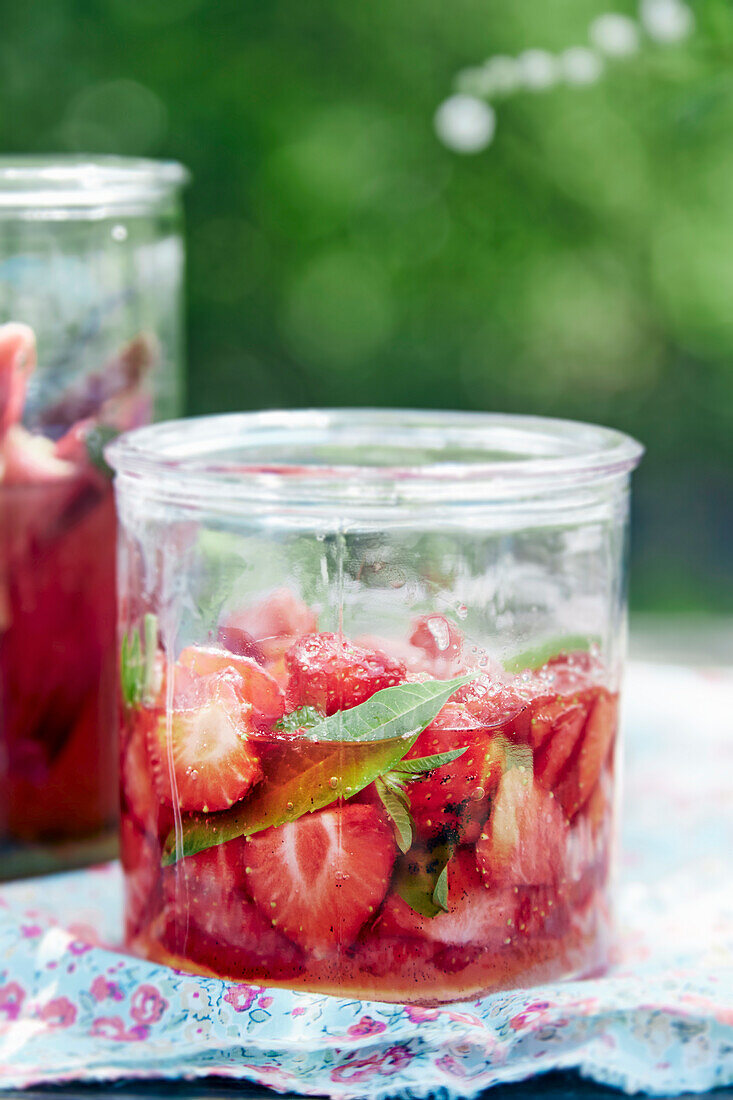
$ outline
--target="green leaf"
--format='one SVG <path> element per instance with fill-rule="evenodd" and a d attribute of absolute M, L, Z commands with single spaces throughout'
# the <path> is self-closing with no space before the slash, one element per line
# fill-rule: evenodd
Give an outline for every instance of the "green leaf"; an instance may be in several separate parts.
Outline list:
<path fill-rule="evenodd" d="M 290 733 L 296 733 L 302 729 L 309 729 L 318 724 L 324 717 L 323 712 L 312 706 L 304 706 L 287 714 L 276 723 L 273 728 L 278 731 Z"/>
<path fill-rule="evenodd" d="M 454 848 L 452 844 L 446 843 L 437 846 L 429 851 L 423 847 L 414 847 L 406 854 L 397 858 L 393 875 L 393 888 L 402 899 L 418 914 L 429 919 L 435 917 L 447 903 L 447 865 L 453 853 Z M 445 887 L 439 887 L 440 879 L 445 876 Z M 438 904 L 442 900 L 444 905 Z"/>
<path fill-rule="evenodd" d="M 139 705 L 142 699 L 144 669 L 139 631 L 135 629 L 122 638 L 120 653 L 120 677 L 121 691 L 124 704 L 129 708 L 133 708 Z"/>
<path fill-rule="evenodd" d="M 424 775 L 455 760 L 466 752 L 468 748 L 463 748 L 420 758 L 403 759 L 394 768 L 392 774 L 406 777 L 405 781 L 411 781 Z"/>
<path fill-rule="evenodd" d="M 404 792 L 399 792 L 385 783 L 383 779 L 378 778 L 375 783 L 377 792 L 387 812 L 394 823 L 397 836 L 397 842 L 401 852 L 406 853 L 410 848 L 412 844 L 414 822 L 410 813 L 409 800 Z"/>
<path fill-rule="evenodd" d="M 247 800 L 221 813 L 204 815 L 184 821 L 177 845 L 174 831 L 165 842 L 162 862 L 164 866 L 202 850 L 239 837 L 253 835 L 265 829 L 294 821 L 306 813 L 322 809 L 341 798 L 350 798 L 394 766 L 413 745 L 418 734 L 386 741 L 345 744 L 314 744 L 303 738 L 297 749 L 291 744 L 282 746 L 273 756 L 265 779 Z"/>
<path fill-rule="evenodd" d="M 441 911 L 448 912 L 448 867 L 446 863 L 438 877 L 432 897 L 433 902 Z"/>
<path fill-rule="evenodd" d="M 129 708 L 136 708 L 143 702 L 148 702 L 155 693 L 155 659 L 157 651 L 157 637 L 158 631 L 156 615 L 146 614 L 144 620 L 144 635 L 145 639 L 144 650 L 141 641 L 139 630 L 135 628 L 122 638 L 120 649 L 120 678 L 121 692 L 124 705 Z"/>
<path fill-rule="evenodd" d="M 100 472 L 111 479 L 115 475 L 107 463 L 104 454 L 105 447 L 110 443 L 120 434 L 118 429 L 110 425 L 98 424 L 87 433 L 84 441 L 89 461 Z"/>
<path fill-rule="evenodd" d="M 477 678 L 473 675 L 446 681 L 428 681 L 421 683 L 407 683 L 380 690 L 365 702 L 353 708 L 339 711 L 320 722 L 308 731 L 308 739 L 320 742 L 357 743 L 374 742 L 416 735 L 423 731 L 434 719 L 446 701 L 462 686 Z"/>
<path fill-rule="evenodd" d="M 527 670 L 536 670 L 543 667 L 552 658 L 562 653 L 582 651 L 588 651 L 595 645 L 600 645 L 600 639 L 598 635 L 569 634 L 550 639 L 536 647 L 528 649 L 503 662 L 504 668 L 511 673 L 516 673 Z"/>

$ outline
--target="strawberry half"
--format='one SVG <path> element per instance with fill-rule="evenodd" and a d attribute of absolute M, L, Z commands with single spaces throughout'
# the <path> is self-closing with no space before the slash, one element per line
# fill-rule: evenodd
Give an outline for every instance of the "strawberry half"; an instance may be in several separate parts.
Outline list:
<path fill-rule="evenodd" d="M 252 707 L 256 718 L 262 719 L 264 724 L 271 724 L 282 718 L 285 712 L 285 701 L 283 693 L 274 678 L 252 658 L 237 656 L 223 649 L 191 646 L 184 649 L 179 656 L 176 673 L 177 685 L 183 687 L 186 682 L 185 672 L 190 672 L 194 678 L 220 674 L 234 674 L 241 680 L 237 690 Z"/>
<path fill-rule="evenodd" d="M 586 721 L 587 709 L 583 703 L 579 702 L 564 709 L 554 723 L 550 734 L 535 753 L 534 772 L 536 780 L 547 790 L 552 790 L 556 784 L 579 739 Z"/>
<path fill-rule="evenodd" d="M 570 762 L 568 770 L 556 787 L 556 797 L 570 820 L 583 808 L 598 783 L 604 764 L 610 753 L 615 738 L 618 719 L 618 696 L 604 689 L 597 689 L 597 693 L 580 741 Z"/>
<path fill-rule="evenodd" d="M 285 660 L 289 671 L 288 696 L 294 708 L 307 705 L 319 708 L 329 715 L 339 710 L 352 708 L 364 702 L 378 691 L 402 683 L 406 675 L 405 666 L 382 651 L 366 649 L 332 633 L 319 633 L 304 636 L 287 652 Z"/>
<path fill-rule="evenodd" d="M 148 745 L 158 794 L 170 804 L 177 803 L 183 811 L 215 812 L 226 809 L 244 797 L 252 785 L 263 777 L 258 757 L 248 736 L 255 732 L 252 706 L 243 700 L 238 690 L 237 678 L 225 674 L 199 678 L 196 683 L 200 701 L 198 706 L 172 711 L 169 722 L 165 715 L 159 717 L 149 735 Z"/>
<path fill-rule="evenodd" d="M 305 815 L 294 822 L 268 829 L 249 838 L 246 854 L 247 884 L 262 913 L 294 942 L 315 955 L 325 955 L 337 947 L 346 947 L 355 940 L 361 928 L 378 909 L 386 893 L 396 852 L 392 831 L 375 808 L 367 805 L 347 804 L 339 807 Z"/>
<path fill-rule="evenodd" d="M 553 884 L 564 878 L 568 827 L 559 804 L 551 794 L 535 783 L 530 770 L 520 767 L 514 767 L 505 772 L 500 781 L 488 822 L 476 846 L 478 866 L 488 882 L 494 887 Z"/>
<path fill-rule="evenodd" d="M 163 910 L 163 942 L 168 950 L 220 975 L 255 980 L 282 979 L 294 976 L 302 967 L 303 960 L 300 951 L 261 913 L 246 891 L 245 859 L 248 847 L 242 838 L 202 851 L 163 871 L 162 882 Z"/>

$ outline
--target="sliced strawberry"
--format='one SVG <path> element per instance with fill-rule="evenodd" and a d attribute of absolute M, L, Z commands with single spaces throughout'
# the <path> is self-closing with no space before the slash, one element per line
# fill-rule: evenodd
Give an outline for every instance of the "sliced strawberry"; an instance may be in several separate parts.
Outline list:
<path fill-rule="evenodd" d="M 453 701 L 462 703 L 484 728 L 495 728 L 518 720 L 518 716 L 525 712 L 529 703 L 528 693 L 520 687 L 505 682 L 500 676 L 483 673 L 458 690 L 453 697 Z"/>
<path fill-rule="evenodd" d="M 586 720 L 587 708 L 579 702 L 564 709 L 553 725 L 550 736 L 544 739 L 540 747 L 536 752 L 534 762 L 534 772 L 537 782 L 548 790 L 552 790 L 577 744 Z"/>
<path fill-rule="evenodd" d="M 263 916 L 246 891 L 245 859 L 247 846 L 242 838 L 207 849 L 184 860 L 163 871 L 164 943 L 168 950 L 216 973 L 234 978 L 255 980 L 282 979 L 294 976 L 302 966 L 303 960 L 298 948 L 273 926 L 270 919 Z"/>
<path fill-rule="evenodd" d="M 3 475 L 3 484 L 30 486 L 51 482 L 72 480 L 77 474 L 76 466 L 71 462 L 57 456 L 53 442 L 40 435 L 33 435 L 19 424 L 14 424 L 7 429 L 2 445 Z"/>
<path fill-rule="evenodd" d="M 429 674 L 437 678 L 448 678 L 459 673 L 463 668 L 462 657 L 464 638 L 460 629 L 443 615 L 433 614 L 424 616 L 415 621 L 409 641 L 414 653 L 422 655 L 422 660 Z"/>
<path fill-rule="evenodd" d="M 553 884 L 564 878 L 568 829 L 560 807 L 552 795 L 534 782 L 530 770 L 516 766 L 505 772 L 500 781 L 488 822 L 476 846 L 478 864 L 487 881 L 494 887 Z"/>
<path fill-rule="evenodd" d="M 346 947 L 354 941 L 360 929 L 378 909 L 386 893 L 395 855 L 395 846 L 392 831 L 377 810 L 369 805 L 348 804 L 306 815 L 292 823 L 271 828 L 250 838 L 246 854 L 248 886 L 261 911 L 294 942 L 317 955 L 323 955 L 338 947 Z"/>
<path fill-rule="evenodd" d="M 247 657 L 237 656 L 223 649 L 189 646 L 182 651 L 178 660 L 178 669 L 188 671 L 195 677 L 232 673 L 241 679 L 241 685 L 238 689 L 243 699 L 251 704 L 256 718 L 261 718 L 265 724 L 271 724 L 283 717 L 285 710 L 285 701 L 283 693 L 274 678 L 254 660 Z"/>
<path fill-rule="evenodd" d="M 122 802 L 125 816 L 131 818 L 139 829 L 148 836 L 163 839 L 173 826 L 173 817 L 170 806 L 161 802 L 154 780 L 154 766 L 149 753 L 150 736 L 162 718 L 161 711 L 141 708 L 134 713 L 127 736 L 124 740 L 120 761 Z"/>
<path fill-rule="evenodd" d="M 176 802 L 183 811 L 213 812 L 226 809 L 244 797 L 252 785 L 261 779 L 262 773 L 258 758 L 249 737 L 255 730 L 251 705 L 243 701 L 237 689 L 237 678 L 226 674 L 197 678 L 197 687 L 202 701 L 199 706 L 174 710 L 169 719 L 162 714 L 149 735 L 149 751 L 158 793 L 169 803 Z"/>
<path fill-rule="evenodd" d="M 25 403 L 27 381 L 36 364 L 36 345 L 34 333 L 27 325 L 16 323 L 6 323 L 0 327 L 0 440 L 10 426 L 20 421 Z"/>
<path fill-rule="evenodd" d="M 545 689 L 548 693 L 568 695 L 597 685 L 605 672 L 596 649 L 586 651 L 562 652 L 549 659 L 545 665 L 534 671 L 532 675 L 540 690 Z"/>
<path fill-rule="evenodd" d="M 411 758 L 429 756 L 462 748 L 466 750 L 460 757 L 408 784 L 411 809 L 418 838 L 424 841 L 475 842 L 488 813 L 490 797 L 497 785 L 501 774 L 501 763 L 491 752 L 492 737 L 465 706 L 450 701 L 443 707 L 434 721 L 424 730 L 406 757 Z"/>
<path fill-rule="evenodd" d="M 139 934 L 158 906 L 160 894 L 160 855 L 158 849 L 130 818 L 125 816 L 122 820 L 120 830 L 120 857 L 124 875 L 124 901 L 125 935 L 128 940 Z"/>
<path fill-rule="evenodd" d="M 376 692 L 404 681 L 406 674 L 404 665 L 384 652 L 366 649 L 332 633 L 309 634 L 301 639 L 286 653 L 286 662 L 290 675 L 288 693 L 294 707 L 309 705 L 323 710 L 329 715 L 339 710 L 351 708 L 364 702 Z"/>
<path fill-rule="evenodd" d="M 598 782 L 604 764 L 610 753 L 615 737 L 618 718 L 618 696 L 604 689 L 598 689 L 581 739 L 570 762 L 568 771 L 556 788 L 556 797 L 570 820 L 583 808 Z"/>
<path fill-rule="evenodd" d="M 298 638 L 317 631 L 317 618 L 314 612 L 288 589 L 282 588 L 274 591 L 255 604 L 238 609 L 223 622 L 220 632 L 220 642 L 234 653 L 260 660 L 266 664 L 278 662 Z"/>
<path fill-rule="evenodd" d="M 448 911 L 439 913 L 431 918 L 421 916 L 396 894 L 388 894 L 377 924 L 379 932 L 386 935 L 405 934 L 422 938 L 436 943 L 457 946 L 473 944 L 488 948 L 497 948 L 511 937 L 517 905 L 517 898 L 513 889 L 490 889 L 478 871 L 474 851 L 467 848 L 458 850 L 448 864 Z"/>

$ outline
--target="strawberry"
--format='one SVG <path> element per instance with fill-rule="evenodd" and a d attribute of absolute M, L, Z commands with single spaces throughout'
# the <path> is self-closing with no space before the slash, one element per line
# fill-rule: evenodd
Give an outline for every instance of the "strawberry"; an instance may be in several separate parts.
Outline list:
<path fill-rule="evenodd" d="M 216 973 L 234 978 L 259 980 L 292 978 L 302 966 L 302 956 L 298 948 L 273 926 L 270 919 L 262 915 L 246 891 L 245 859 L 248 847 L 242 838 L 202 851 L 164 870 L 162 878 L 164 944 L 168 950 Z"/>
<path fill-rule="evenodd" d="M 499 784 L 488 822 L 476 846 L 478 865 L 487 882 L 495 887 L 554 884 L 564 877 L 568 828 L 559 805 L 551 794 L 535 783 L 530 770 L 515 766 L 504 773 Z"/>
<path fill-rule="evenodd" d="M 604 764 L 609 755 L 615 738 L 618 716 L 618 696 L 599 687 L 580 740 L 570 761 L 568 770 L 557 786 L 556 797 L 570 820 L 583 808 L 597 784 Z"/>
<path fill-rule="evenodd" d="M 26 325 L 15 323 L 6 323 L 0 327 L 0 440 L 10 426 L 20 421 L 25 403 L 27 380 L 36 366 L 36 345 L 34 332 Z"/>
<path fill-rule="evenodd" d="M 423 732 L 407 755 L 407 759 L 433 755 L 461 748 L 467 750 L 458 758 L 410 783 L 408 790 L 417 837 L 426 842 L 475 842 L 488 813 L 490 795 L 498 783 L 501 772 L 500 764 L 491 754 L 491 736 L 470 713 L 466 706 L 449 702 L 441 710 L 436 718 Z"/>
<path fill-rule="evenodd" d="M 283 588 L 274 591 L 257 603 L 237 610 L 221 624 L 219 641 L 234 653 L 254 658 L 264 664 L 277 663 L 282 659 L 285 653 L 300 636 L 317 631 L 317 616 L 308 606 L 287 589 Z"/>
<path fill-rule="evenodd" d="M 173 826 L 173 816 L 170 806 L 161 803 L 154 780 L 153 767 L 149 752 L 150 736 L 159 721 L 163 721 L 162 712 L 157 709 L 140 708 L 133 714 L 127 736 L 123 742 L 120 763 L 122 804 L 125 816 L 134 821 L 137 827 L 147 835 L 161 839 L 167 836 Z"/>
<path fill-rule="evenodd" d="M 149 734 L 148 746 L 158 794 L 170 804 L 175 801 L 183 811 L 213 812 L 226 809 L 244 797 L 252 785 L 261 780 L 262 772 L 257 755 L 247 735 L 255 732 L 252 706 L 240 696 L 238 678 L 226 673 L 197 678 L 198 705 L 172 711 L 169 722 L 165 714 L 160 716 Z"/>
<path fill-rule="evenodd" d="M 379 690 L 404 682 L 406 674 L 404 665 L 380 650 L 368 650 L 332 633 L 320 633 L 304 636 L 287 652 L 285 660 L 289 673 L 288 696 L 294 708 L 306 705 L 317 707 L 329 715 L 339 710 L 352 708 L 364 702 Z"/>
<path fill-rule="evenodd" d="M 547 790 L 552 790 L 575 747 L 582 732 L 586 719 L 588 709 L 579 701 L 563 710 L 553 724 L 551 733 L 536 751 L 534 762 L 534 772 L 536 780 Z"/>
<path fill-rule="evenodd" d="M 391 829 L 373 806 L 348 804 L 306 815 L 291 823 L 268 829 L 249 838 L 246 854 L 248 888 L 263 914 L 292 940 L 307 951 L 322 956 L 352 943 L 362 927 L 379 908 L 386 892 L 395 856 L 395 845 Z"/>
<path fill-rule="evenodd" d="M 447 864 L 448 894 L 448 910 L 430 918 L 419 915 L 397 893 L 389 893 L 376 926 L 380 934 L 393 935 L 404 934 L 455 947 L 472 944 L 488 948 L 498 948 L 512 935 L 513 923 L 517 905 L 517 899 L 513 889 L 490 889 L 478 871 L 474 851 L 468 848 L 460 848 Z"/>
<path fill-rule="evenodd" d="M 242 682 L 237 685 L 238 692 L 252 707 L 256 719 L 261 719 L 265 725 L 270 725 L 283 717 L 285 710 L 284 696 L 276 681 L 252 658 L 234 655 L 223 649 L 190 646 L 183 650 L 178 658 L 177 682 L 182 688 L 186 681 L 185 673 L 190 672 L 195 679 L 201 676 L 232 673 Z"/>
<path fill-rule="evenodd" d="M 58 456 L 53 442 L 40 435 L 33 435 L 19 424 L 9 426 L 2 444 L 3 483 L 7 485 L 14 485 L 34 486 L 40 483 L 63 481 L 72 481 L 78 472 L 74 463 Z"/>
<path fill-rule="evenodd" d="M 124 875 L 124 901 L 125 933 L 126 939 L 130 940 L 142 931 L 143 927 L 156 908 L 160 893 L 160 856 L 158 850 L 129 817 L 123 817 L 120 828 L 120 857 Z"/>
<path fill-rule="evenodd" d="M 430 674 L 436 678 L 448 678 L 459 673 L 463 666 L 461 661 L 464 638 L 462 632 L 443 615 L 434 614 L 421 617 L 415 621 L 409 641 L 415 652 L 422 655 L 423 661 Z"/>
<path fill-rule="evenodd" d="M 527 709 L 529 700 L 525 691 L 515 685 L 506 683 L 498 676 L 484 673 L 459 689 L 453 697 L 453 702 L 461 702 L 482 727 L 489 729 L 503 726 L 516 720 Z"/>

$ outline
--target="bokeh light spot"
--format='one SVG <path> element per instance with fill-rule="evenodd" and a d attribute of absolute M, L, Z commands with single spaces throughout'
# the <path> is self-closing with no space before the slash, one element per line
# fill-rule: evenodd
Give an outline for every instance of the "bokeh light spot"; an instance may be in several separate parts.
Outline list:
<path fill-rule="evenodd" d="M 472 96 L 459 94 L 450 97 L 443 102 L 438 109 L 434 118 L 436 132 L 443 143 L 455 152 L 464 153 L 476 153 L 486 148 L 493 139 L 496 126 L 496 118 L 494 110 L 486 103 Z"/>

